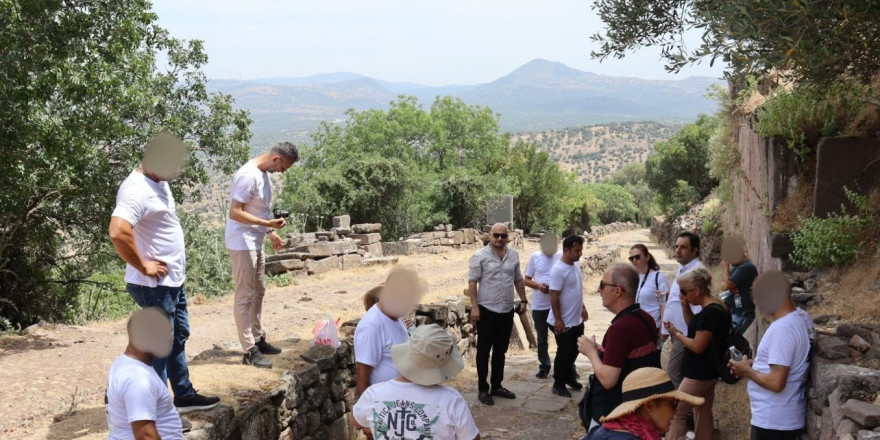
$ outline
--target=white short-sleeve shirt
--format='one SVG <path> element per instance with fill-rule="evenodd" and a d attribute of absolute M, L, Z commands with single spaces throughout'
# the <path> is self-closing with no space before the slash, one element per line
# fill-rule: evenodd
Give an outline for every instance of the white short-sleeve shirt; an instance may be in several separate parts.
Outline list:
<path fill-rule="evenodd" d="M 406 439 L 471 440 L 480 434 L 466 402 L 459 392 L 452 388 L 440 385 L 428 386 L 394 380 L 381 383 L 370 386 L 355 404 L 352 410 L 355 420 L 362 426 L 369 427 L 375 440 L 392 439 Z"/>
<path fill-rule="evenodd" d="M 751 424 L 761 428 L 773 430 L 795 430 L 804 428 L 806 421 L 807 402 L 806 397 L 806 385 L 809 363 L 810 336 L 812 323 L 808 326 L 796 310 L 771 323 L 760 343 L 752 367 L 760 373 L 769 374 L 771 365 L 776 365 L 790 367 L 785 386 L 781 392 L 776 393 L 762 387 L 750 380 L 747 387 L 750 400 L 752 417 Z"/>
<path fill-rule="evenodd" d="M 393 379 L 399 375 L 398 371 L 391 357 L 391 346 L 404 343 L 408 340 L 408 333 L 404 322 L 400 319 L 393 319 L 384 314 L 377 304 L 371 307 L 361 319 L 356 327 L 354 339 L 355 361 L 373 367 L 370 378 L 370 383 L 375 384 Z"/>
<path fill-rule="evenodd" d="M 566 327 L 572 327 L 580 325 L 583 321 L 582 315 L 583 303 L 583 282 L 581 272 L 578 261 L 571 265 L 560 260 L 551 268 L 549 285 L 551 291 L 560 291 L 560 309 L 561 317 Z M 547 321 L 551 326 L 555 325 L 556 320 L 552 310 L 548 315 Z"/>
<path fill-rule="evenodd" d="M 666 292 L 670 291 L 667 279 L 663 273 L 659 271 L 650 271 L 646 274 L 639 274 L 639 288 L 637 296 L 637 301 L 642 309 L 653 317 L 657 327 L 661 328 L 661 318 L 660 311 L 661 305 L 657 297 L 657 291 Z"/>
<path fill-rule="evenodd" d="M 173 404 L 173 399 L 166 385 L 151 366 L 123 354 L 112 363 L 108 375 L 106 395 L 107 399 L 107 418 L 109 430 L 109 440 L 134 440 L 131 423 L 138 421 L 155 421 L 158 433 L 163 440 L 174 440 L 183 438 L 180 416 Z"/>
<path fill-rule="evenodd" d="M 531 278 L 538 284 L 549 284 L 549 277 L 550 271 L 555 264 L 561 259 L 562 251 L 560 250 L 551 257 L 547 257 L 542 251 L 536 251 L 531 255 L 526 267 L 524 275 Z M 551 308 L 550 295 L 537 290 L 533 289 L 530 306 L 532 310 L 548 310 Z"/>
<path fill-rule="evenodd" d="M 128 283 L 149 287 L 163 286 L 178 287 L 185 283 L 186 258 L 184 244 L 184 234 L 177 214 L 175 201 L 168 183 L 164 181 L 156 182 L 140 172 L 134 170 L 121 184 L 117 193 L 116 204 L 112 216 L 121 218 L 132 225 L 136 247 L 142 258 L 147 261 L 162 261 L 167 265 L 168 273 L 163 278 L 147 277 L 127 263 L 124 280 Z"/>
<path fill-rule="evenodd" d="M 272 196 L 270 179 L 267 172 L 259 170 L 255 161 L 251 160 L 244 165 L 235 173 L 230 193 L 230 206 L 233 200 L 243 203 L 243 211 L 262 219 L 269 220 L 273 218 L 271 208 Z M 225 244 L 228 250 L 261 250 L 268 228 L 262 226 L 246 224 L 227 218 L 225 233 Z"/>
<path fill-rule="evenodd" d="M 697 257 L 686 265 L 680 266 L 675 278 L 669 288 L 669 292 L 664 312 L 663 321 L 671 322 L 679 330 L 685 334 L 688 334 L 688 327 L 684 320 L 680 298 L 680 287 L 677 282 L 678 277 L 684 273 L 699 267 L 704 267 Z M 698 305 L 690 305 L 691 310 L 695 314 L 699 313 L 703 308 Z M 661 334 L 665 335 L 669 334 L 665 325 L 661 325 Z"/>

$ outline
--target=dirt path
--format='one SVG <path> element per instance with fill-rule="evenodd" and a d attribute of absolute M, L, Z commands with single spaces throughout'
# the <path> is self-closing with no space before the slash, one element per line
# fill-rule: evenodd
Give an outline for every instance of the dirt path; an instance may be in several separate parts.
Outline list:
<path fill-rule="evenodd" d="M 126 344 L 124 320 L 92 324 L 88 326 L 50 326 L 29 336 L 17 336 L 0 339 L 0 438 L 106 438 L 106 423 L 102 399 L 108 367 Z M 341 317 L 343 321 L 363 314 L 361 294 L 384 280 L 389 268 L 371 267 L 298 279 L 295 285 L 269 290 L 264 307 L 264 320 L 270 339 L 285 341 L 282 345 L 292 348 L 309 339 L 315 320 L 327 317 Z M 227 296 L 206 304 L 190 305 L 192 336 L 187 345 L 190 356 L 215 347 L 234 352 L 237 340 L 231 316 L 232 298 Z M 424 276 L 429 292 L 425 302 L 452 296 L 460 297 L 466 285 L 466 265 L 472 251 L 454 251 L 443 254 L 401 257 L 401 263 L 413 266 Z M 232 395 L 242 387 L 261 387 L 275 379 L 271 372 L 255 372 L 232 361 L 233 357 L 221 363 L 193 363 L 191 374 L 195 387 L 207 394 Z M 547 412 L 532 418 L 526 410 L 523 418 L 500 407 L 488 408 L 475 404 L 474 411 L 479 426 L 494 438 L 569 438 L 561 435 L 546 436 L 546 429 L 540 428 L 541 435 L 525 435 L 537 423 L 547 423 Z M 586 332 L 601 337 L 612 316 L 602 308 L 597 295 L 590 293 L 586 299 L 591 316 Z M 619 243 L 624 251 L 635 242 L 650 243 L 647 230 L 638 230 L 609 235 L 602 238 L 604 242 Z M 512 359 L 512 365 L 518 362 L 524 376 L 532 377 L 537 364 L 534 354 L 523 353 Z M 654 250 L 664 270 L 674 269 L 664 252 Z M 520 254 L 524 264 L 530 253 L 537 249 L 535 244 L 529 243 Z M 553 414 L 553 419 L 570 417 L 574 429 L 573 411 L 565 410 Z M 456 380 L 463 392 L 469 392 L 474 386 Z M 597 279 L 584 280 L 588 287 L 599 283 Z"/>

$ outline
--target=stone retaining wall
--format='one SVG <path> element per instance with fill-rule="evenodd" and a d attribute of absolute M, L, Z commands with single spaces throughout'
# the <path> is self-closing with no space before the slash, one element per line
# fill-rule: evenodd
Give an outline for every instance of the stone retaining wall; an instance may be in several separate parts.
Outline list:
<path fill-rule="evenodd" d="M 615 222 L 606 225 L 592 226 L 590 229 L 590 235 L 597 237 L 613 233 L 639 229 L 643 226 L 629 222 Z"/>
<path fill-rule="evenodd" d="M 687 231 L 697 234 L 701 239 L 700 259 L 706 266 L 713 265 L 720 263 L 720 250 L 722 238 L 722 228 L 715 228 L 712 234 L 707 236 L 702 233 L 702 220 L 699 214 L 705 205 L 706 199 L 688 209 L 686 213 L 677 218 L 668 219 L 664 216 L 654 217 L 650 231 L 657 243 L 673 247 L 680 233 Z M 750 257 L 753 252 L 749 252 Z"/>
<path fill-rule="evenodd" d="M 484 226 L 483 231 L 470 228 L 465 228 L 454 230 L 450 224 L 436 226 L 433 231 L 410 235 L 404 240 L 396 242 L 381 242 L 383 254 L 388 256 L 395 255 L 433 254 L 446 252 L 452 249 L 478 249 L 488 243 L 489 239 L 488 229 L 492 226 Z M 518 249 L 522 249 L 523 243 L 523 230 L 510 230 L 508 246 Z"/>

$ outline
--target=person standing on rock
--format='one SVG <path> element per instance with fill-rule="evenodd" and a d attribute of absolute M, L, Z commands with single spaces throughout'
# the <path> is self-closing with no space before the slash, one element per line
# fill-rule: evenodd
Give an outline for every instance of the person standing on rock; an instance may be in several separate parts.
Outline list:
<path fill-rule="evenodd" d="M 533 253 L 526 266 L 524 281 L 525 286 L 533 289 L 531 300 L 531 311 L 534 323 L 537 342 L 537 352 L 539 363 L 539 370 L 535 377 L 542 379 L 548 377 L 551 367 L 551 363 L 548 351 L 548 332 L 549 328 L 547 321 L 551 306 L 550 300 L 549 277 L 550 271 L 562 256 L 562 251 L 558 250 L 558 240 L 554 233 L 546 233 L 540 239 L 540 250 Z"/>
<path fill-rule="evenodd" d="M 601 297 L 603 306 L 616 315 L 606 331 L 600 347 L 594 337 L 581 336 L 578 340 L 578 350 L 589 358 L 594 371 L 589 380 L 589 388 L 583 402 L 586 407 L 580 414 L 588 433 L 599 425 L 599 420 L 608 414 L 622 402 L 621 384 L 631 372 L 644 367 L 660 367 L 659 352 L 657 348 L 658 333 L 655 327 L 653 318 L 636 303 L 639 276 L 631 265 L 624 263 L 617 263 L 605 270 L 597 290 Z"/>
<path fill-rule="evenodd" d="M 811 339 L 814 332 L 812 321 L 808 313 L 795 307 L 791 299 L 791 284 L 783 273 L 775 271 L 762 274 L 755 281 L 753 287 L 754 300 L 760 310 L 771 318 L 772 322 L 760 342 L 754 362 L 746 356 L 740 361 L 731 360 L 728 365 L 732 373 L 738 377 L 749 379 L 747 387 L 751 406 L 751 440 L 799 440 L 806 425 L 807 406 L 806 391 L 810 360 Z"/>
<path fill-rule="evenodd" d="M 584 334 L 584 323 L 588 318 L 588 313 L 583 301 L 583 281 L 579 261 L 582 255 L 584 239 L 576 234 L 563 239 L 563 256 L 552 268 L 549 276 L 552 313 L 547 318 L 547 325 L 553 327 L 557 348 L 554 364 L 554 382 L 552 393 L 564 397 L 572 397 L 566 386 L 576 390 L 584 388 L 573 375 L 574 366 L 578 353 L 578 338 Z"/>
<path fill-rule="evenodd" d="M 213 408 L 219 404 L 220 398 L 198 395 L 190 380 L 185 345 L 190 333 L 186 296 L 184 288 L 186 265 L 183 230 L 176 212 L 176 204 L 168 182 L 178 177 L 188 154 L 187 148 L 179 138 L 167 133 L 159 133 L 150 140 L 145 149 L 142 162 L 121 184 L 117 194 L 116 205 L 110 220 L 109 235 L 117 253 L 126 263 L 125 283 L 128 293 L 140 307 L 160 307 L 170 319 L 173 333 L 173 346 L 168 356 L 154 359 L 152 365 L 163 382 L 170 380 L 176 408 L 182 413 Z"/>
<path fill-rule="evenodd" d="M 519 314 L 526 313 L 528 309 L 523 276 L 521 272 L 518 252 L 507 246 L 509 234 L 507 227 L 501 223 L 497 223 L 490 228 L 490 243 L 476 252 L 469 261 L 468 292 L 471 303 L 471 320 L 475 322 L 477 327 L 477 352 L 476 359 L 478 378 L 479 400 L 486 405 L 494 405 L 493 396 L 511 399 L 515 399 L 515 394 L 502 386 L 504 372 L 505 358 L 513 326 L 514 312 L 514 291 L 520 297 L 522 304 Z M 491 354 L 491 387 L 488 381 L 490 352 Z"/>
<path fill-rule="evenodd" d="M 699 267 L 704 267 L 699 258 L 700 254 L 700 237 L 693 233 L 686 231 L 680 234 L 675 242 L 674 255 L 679 265 L 678 270 L 670 288 L 663 314 L 663 322 L 670 322 L 685 334 L 688 334 L 688 326 L 684 319 L 680 302 L 681 291 L 679 286 L 678 279 L 684 273 Z M 683 377 L 682 369 L 685 350 L 684 345 L 676 338 L 672 338 L 670 346 L 666 369 L 676 387 L 680 387 Z M 669 333 L 666 327 L 662 325 L 661 334 L 664 340 L 669 340 Z M 691 309 L 694 314 L 698 313 L 702 308 L 698 305 L 690 305 Z"/>
<path fill-rule="evenodd" d="M 233 314 L 239 341 L 244 352 L 242 364 L 271 369 L 272 363 L 263 355 L 280 353 L 281 349 L 268 343 L 261 322 L 263 299 L 266 291 L 265 278 L 265 257 L 263 253 L 263 242 L 267 237 L 276 251 L 281 249 L 284 240 L 274 231 L 287 225 L 284 218 L 273 218 L 271 181 L 268 173 L 283 173 L 298 161 L 298 149 L 290 142 L 280 142 L 268 151 L 247 162 L 234 175 L 230 193 L 230 207 L 225 232 L 225 244 L 230 256 L 234 286 L 234 297 Z"/>

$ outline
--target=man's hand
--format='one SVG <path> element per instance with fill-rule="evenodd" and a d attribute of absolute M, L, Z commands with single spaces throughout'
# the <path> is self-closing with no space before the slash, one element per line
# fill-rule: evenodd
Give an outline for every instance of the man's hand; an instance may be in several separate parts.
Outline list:
<path fill-rule="evenodd" d="M 538 290 L 544 294 L 550 294 L 550 289 L 548 284 L 544 283 L 540 286 L 542 287 Z"/>
<path fill-rule="evenodd" d="M 729 360 L 728 365 L 730 372 L 738 378 L 742 378 L 752 369 L 751 366 L 753 361 L 744 355 L 742 361 L 734 361 L 733 359 Z"/>
<path fill-rule="evenodd" d="M 167 275 L 168 271 L 166 263 L 159 261 L 145 261 L 144 264 L 143 275 L 150 277 L 159 278 L 165 277 Z"/>
<path fill-rule="evenodd" d="M 470 314 L 470 318 L 474 323 L 479 322 L 480 318 L 480 311 L 478 306 L 472 306 L 472 308 Z"/>
<path fill-rule="evenodd" d="M 276 219 L 272 219 L 267 221 L 268 223 L 267 227 L 274 229 L 280 229 L 286 226 L 286 220 L 283 218 L 280 218 Z"/>
<path fill-rule="evenodd" d="M 560 319 L 555 320 L 554 328 L 554 332 L 558 335 L 559 335 L 563 334 L 565 330 L 565 326 L 564 322 Z"/>
<path fill-rule="evenodd" d="M 598 352 L 598 346 L 595 339 L 595 336 L 588 337 L 585 335 L 578 337 L 578 350 L 583 354 L 589 356 Z"/>
<path fill-rule="evenodd" d="M 273 231 L 267 235 L 269 239 L 273 248 L 276 252 L 280 251 L 284 244 L 283 240 L 277 233 Z"/>
<path fill-rule="evenodd" d="M 584 322 L 585 322 L 588 320 L 589 316 L 589 314 L 586 308 L 582 308 L 582 312 L 581 315 Z"/>

